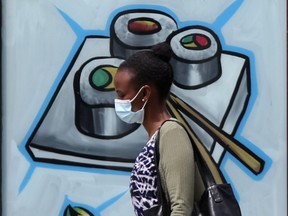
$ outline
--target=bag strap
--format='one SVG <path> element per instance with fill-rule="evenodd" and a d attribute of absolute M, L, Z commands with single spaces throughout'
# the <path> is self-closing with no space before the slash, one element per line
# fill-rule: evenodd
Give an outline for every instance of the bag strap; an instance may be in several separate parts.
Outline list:
<path fill-rule="evenodd" d="M 162 205 L 162 209 L 163 215 L 170 215 L 171 210 L 170 203 L 166 198 L 165 195 L 164 190 L 162 185 L 161 180 L 159 169 L 160 153 L 159 154 L 160 138 L 160 130 L 164 122 L 163 122 L 158 130 L 158 132 L 156 136 L 156 140 L 154 149 L 154 153 L 155 165 L 157 172 L 157 193 L 158 203 Z"/>
<path fill-rule="evenodd" d="M 199 171 L 201 177 L 205 187 L 207 188 L 211 186 L 216 184 L 215 181 L 215 180 L 201 153 L 199 152 L 198 148 L 193 140 L 190 135 L 185 125 L 184 125 L 179 121 L 176 119 L 169 119 L 163 122 L 158 130 L 159 130 L 156 143 L 155 144 L 155 149 L 156 157 L 155 159 L 157 166 L 156 168 L 158 169 L 158 165 L 160 157 L 159 151 L 160 147 L 159 148 L 160 142 L 160 130 L 164 123 L 168 121 L 172 121 L 177 123 L 182 127 L 184 128 L 187 134 L 188 135 L 193 148 L 195 161 L 196 161 Z M 157 174 L 158 176 L 158 171 Z"/>

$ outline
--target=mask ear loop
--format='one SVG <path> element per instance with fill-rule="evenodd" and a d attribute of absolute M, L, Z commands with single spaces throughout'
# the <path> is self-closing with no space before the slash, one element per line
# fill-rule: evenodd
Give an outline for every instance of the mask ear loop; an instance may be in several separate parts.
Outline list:
<path fill-rule="evenodd" d="M 145 86 L 142 86 L 139 90 L 137 94 L 130 100 L 130 103 L 132 103 L 139 94 L 141 91 Z M 144 97 L 143 99 L 142 97 L 142 102 L 146 101 L 145 102 L 141 109 L 142 111 L 144 109 L 148 101 L 148 100 L 145 101 Z"/>
<path fill-rule="evenodd" d="M 133 102 L 135 99 L 139 94 L 144 87 L 145 86 L 142 86 L 137 93 L 130 101 L 131 102 Z M 144 100 L 143 98 L 142 101 Z"/>

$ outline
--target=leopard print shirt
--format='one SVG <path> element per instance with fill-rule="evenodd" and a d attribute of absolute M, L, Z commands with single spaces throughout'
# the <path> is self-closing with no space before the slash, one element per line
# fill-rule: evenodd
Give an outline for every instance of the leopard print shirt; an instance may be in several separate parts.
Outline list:
<path fill-rule="evenodd" d="M 157 170 L 155 166 L 154 153 L 155 143 L 156 141 L 157 131 L 146 144 L 136 159 L 131 175 L 130 182 L 130 191 L 135 214 L 137 216 L 143 216 L 143 211 L 149 209 L 158 204 L 157 195 Z"/>

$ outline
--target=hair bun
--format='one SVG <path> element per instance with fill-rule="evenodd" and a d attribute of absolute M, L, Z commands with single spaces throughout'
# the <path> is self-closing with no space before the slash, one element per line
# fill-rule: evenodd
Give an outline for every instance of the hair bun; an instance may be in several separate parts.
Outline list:
<path fill-rule="evenodd" d="M 156 56 L 166 62 L 169 62 L 171 58 L 172 54 L 172 50 L 169 44 L 168 44 L 164 42 L 160 43 L 156 45 L 155 45 L 151 48 L 155 55 Z"/>

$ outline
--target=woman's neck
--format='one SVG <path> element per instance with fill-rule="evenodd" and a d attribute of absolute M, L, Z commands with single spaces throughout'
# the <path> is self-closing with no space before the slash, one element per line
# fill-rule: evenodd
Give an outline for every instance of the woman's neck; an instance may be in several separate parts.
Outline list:
<path fill-rule="evenodd" d="M 159 106 L 154 108 L 153 110 L 149 109 L 146 110 L 143 125 L 147 132 L 149 136 L 149 140 L 152 136 L 156 131 L 162 124 L 162 123 L 172 117 L 170 115 L 166 108 L 166 104 L 165 106 Z"/>

